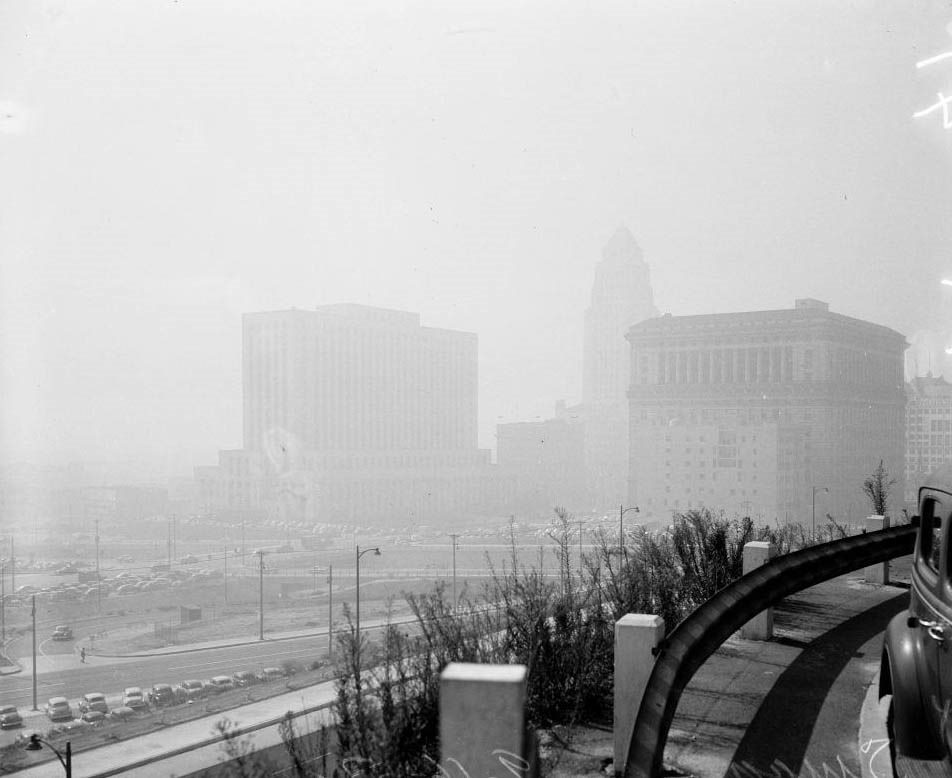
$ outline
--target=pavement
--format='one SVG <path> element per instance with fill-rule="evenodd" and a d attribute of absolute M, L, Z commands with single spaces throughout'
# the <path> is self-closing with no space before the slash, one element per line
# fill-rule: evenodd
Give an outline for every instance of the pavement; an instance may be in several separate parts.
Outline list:
<path fill-rule="evenodd" d="M 815 778 L 833 771 L 838 778 L 892 778 L 882 707 L 875 694 L 883 631 L 891 615 L 906 607 L 909 592 L 905 586 L 866 584 L 860 571 L 816 586 L 785 599 L 774 611 L 774 640 L 763 642 L 744 640 L 735 634 L 699 669 L 683 694 L 667 742 L 664 762 L 672 774 L 708 778 L 791 778 L 802 775 Z M 74 760 L 74 775 L 98 776 L 119 774 L 132 753 L 148 757 L 148 775 L 188 774 L 182 768 L 221 753 L 221 745 L 208 745 L 218 716 L 164 729 L 85 753 Z M 543 737 L 542 757 L 550 778 L 585 778 L 610 774 L 613 744 L 610 728 L 582 727 L 556 730 Z M 323 708 L 331 698 L 329 685 L 320 685 L 227 712 L 229 719 L 242 725 L 281 715 L 284 711 Z M 225 639 L 198 646 L 175 646 L 148 653 L 173 653 L 249 643 Z M 316 634 L 312 630 L 268 635 L 271 641 Z M 22 775 L 51 774 L 26 769 Z M 188 749 L 202 745 L 204 756 Z M 161 754 L 178 754 L 173 760 L 163 760 Z M 134 770 L 144 776 L 144 762 Z"/>

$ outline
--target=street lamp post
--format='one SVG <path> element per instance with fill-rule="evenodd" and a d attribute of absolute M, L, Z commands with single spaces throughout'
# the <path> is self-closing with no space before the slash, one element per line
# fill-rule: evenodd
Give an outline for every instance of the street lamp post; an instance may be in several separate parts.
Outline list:
<path fill-rule="evenodd" d="M 821 487 L 814 485 L 812 488 L 812 534 L 814 542 L 816 541 L 815 526 L 815 505 L 817 492 L 820 491 L 828 493 L 829 491 L 826 486 Z"/>
<path fill-rule="evenodd" d="M 99 519 L 96 519 L 95 524 L 96 529 L 95 534 L 96 560 L 97 595 L 97 611 L 101 611 L 101 585 L 100 562 L 100 542 Z"/>
<path fill-rule="evenodd" d="M 624 549 L 624 530 L 623 519 L 625 514 L 630 511 L 640 512 L 638 506 L 632 506 L 626 509 L 620 503 L 619 520 L 619 550 Z"/>
<path fill-rule="evenodd" d="M 360 560 L 363 555 L 367 553 L 374 552 L 378 557 L 381 553 L 379 547 L 368 548 L 362 551 L 357 544 L 356 551 L 356 632 L 358 667 L 359 668 L 360 651 L 361 647 L 360 640 L 361 635 L 360 630 Z"/>
<path fill-rule="evenodd" d="M 39 751 L 45 745 L 52 750 L 59 760 L 65 771 L 66 778 L 71 778 L 72 774 L 72 765 L 71 742 L 67 741 L 65 747 L 65 752 L 62 753 L 48 742 L 42 739 L 36 734 L 32 734 L 25 749 L 31 751 Z"/>
<path fill-rule="evenodd" d="M 264 610 L 263 587 L 263 557 L 265 552 L 262 548 L 255 552 L 259 557 L 259 640 L 264 641 Z"/>
<path fill-rule="evenodd" d="M 452 542 L 452 552 L 453 576 L 452 580 L 453 584 L 453 606 L 454 616 L 457 612 L 457 584 L 456 561 L 456 554 L 458 534 L 450 534 Z"/>

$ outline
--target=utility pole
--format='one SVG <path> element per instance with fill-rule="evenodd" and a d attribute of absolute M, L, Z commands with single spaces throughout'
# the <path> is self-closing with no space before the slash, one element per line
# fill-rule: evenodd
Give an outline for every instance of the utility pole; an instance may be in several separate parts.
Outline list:
<path fill-rule="evenodd" d="M 263 587 L 263 561 L 264 551 L 260 549 L 257 553 L 259 556 L 259 640 L 264 641 L 264 610 Z"/>
<path fill-rule="evenodd" d="M 458 610 L 457 587 L 456 557 L 457 539 L 459 534 L 450 534 L 452 541 L 453 582 L 453 608 L 454 616 Z"/>
<path fill-rule="evenodd" d="M 33 672 L 32 685 L 33 705 L 32 710 L 38 711 L 37 700 L 37 679 L 36 656 L 37 652 L 36 633 L 36 614 L 35 595 L 32 595 L 32 607 L 31 611 L 32 619 L 32 652 Z"/>
<path fill-rule="evenodd" d="M 330 563 L 328 576 L 329 592 L 328 617 L 328 659 L 331 659 L 333 655 L 333 567 Z"/>
<path fill-rule="evenodd" d="M 96 556 L 96 568 L 97 590 L 97 610 L 101 611 L 101 587 L 100 564 L 100 543 L 99 520 L 98 517 L 95 522 L 96 531 L 95 532 Z"/>

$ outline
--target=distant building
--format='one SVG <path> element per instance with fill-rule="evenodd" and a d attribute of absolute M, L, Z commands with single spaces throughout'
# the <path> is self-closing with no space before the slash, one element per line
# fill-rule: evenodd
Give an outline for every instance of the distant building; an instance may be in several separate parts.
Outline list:
<path fill-rule="evenodd" d="M 905 503 L 912 510 L 917 503 L 918 490 L 927 475 L 941 466 L 952 463 L 952 385 L 943 378 L 928 376 L 914 378 L 906 384 L 906 416 Z"/>
<path fill-rule="evenodd" d="M 475 334 L 420 326 L 419 315 L 358 305 L 328 305 L 312 311 L 296 310 L 246 314 L 243 318 L 243 450 L 219 452 L 219 466 L 195 469 L 201 508 L 253 516 L 266 512 L 290 521 L 411 523 L 492 512 L 496 493 L 489 451 L 477 449 L 477 339 Z"/>
<path fill-rule="evenodd" d="M 588 492 L 585 505 L 601 510 L 622 503 L 627 493 L 628 459 L 628 406 L 626 395 L 630 373 L 630 354 L 624 335 L 633 324 L 659 315 L 654 305 L 648 269 L 639 246 L 628 229 L 621 226 L 602 250 L 602 260 L 597 264 L 589 308 L 585 311 L 584 336 L 582 414 L 585 422 L 584 435 L 585 464 Z"/>
<path fill-rule="evenodd" d="M 521 514 L 551 517 L 552 509 L 558 506 L 574 511 L 582 509 L 587 503 L 584 451 L 584 427 L 580 420 L 567 412 L 563 404 L 559 407 L 555 418 L 539 422 L 522 422 L 497 425 L 497 465 L 502 474 L 510 479 L 512 492 L 511 509 Z"/>
<path fill-rule="evenodd" d="M 829 512 L 839 521 L 856 521 L 870 511 L 860 486 L 882 459 L 897 483 L 894 510 L 900 506 L 903 479 L 905 400 L 903 373 L 904 336 L 885 327 L 829 312 L 827 304 L 803 298 L 790 310 L 654 318 L 631 327 L 627 336 L 631 348 L 630 419 L 630 502 L 657 516 L 700 506 L 774 520 L 810 523 L 815 486 L 818 523 Z"/>

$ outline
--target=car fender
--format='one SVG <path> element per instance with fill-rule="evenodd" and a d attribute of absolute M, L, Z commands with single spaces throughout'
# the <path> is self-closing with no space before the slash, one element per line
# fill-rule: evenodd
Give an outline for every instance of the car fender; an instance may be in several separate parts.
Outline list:
<path fill-rule="evenodd" d="M 911 613 L 907 610 L 898 614 L 891 619 L 885 632 L 880 676 L 879 697 L 892 693 L 892 728 L 897 754 L 923 759 L 933 759 L 942 757 L 942 748 L 932 735 L 929 712 L 926 706 L 930 700 L 922 695 L 922 684 L 927 683 L 928 675 L 926 671 L 924 647 L 921 629 L 908 626 Z"/>

